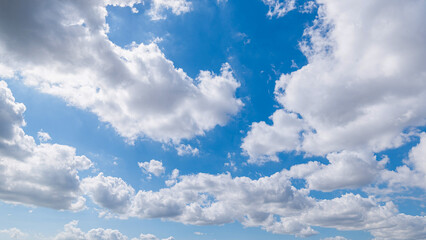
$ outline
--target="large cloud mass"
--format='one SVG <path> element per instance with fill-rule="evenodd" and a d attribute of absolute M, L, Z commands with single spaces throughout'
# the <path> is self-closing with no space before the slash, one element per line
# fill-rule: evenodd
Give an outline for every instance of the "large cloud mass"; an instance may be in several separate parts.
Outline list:
<path fill-rule="evenodd" d="M 77 156 L 75 149 L 69 146 L 54 144 L 36 144 L 33 137 L 26 135 L 21 127 L 25 123 L 22 115 L 25 110 L 25 106 L 20 103 L 16 103 L 12 93 L 4 81 L 0 81 L 0 195 L 0 199 L 8 202 L 47 207 L 58 209 L 80 210 L 84 207 L 85 199 L 81 196 L 80 185 L 78 170 L 84 170 L 92 167 L 92 163 L 86 156 Z"/>
<path fill-rule="evenodd" d="M 25 83 L 47 93 L 63 98 L 67 103 L 95 113 L 101 121 L 110 123 L 119 134 L 131 141 L 144 136 L 160 141 L 172 141 L 176 143 L 183 139 L 191 138 L 213 128 L 217 125 L 224 125 L 231 115 L 237 114 L 243 103 L 235 97 L 235 91 L 240 85 L 234 78 L 230 64 L 223 64 L 220 75 L 202 70 L 196 80 L 192 79 L 181 69 L 175 67 L 171 61 L 167 59 L 156 44 L 133 44 L 124 49 L 112 43 L 106 35 L 108 27 L 105 21 L 107 4 L 132 7 L 137 1 L 116 2 L 90 1 L 17 1 L 3 2 L 0 8 L 0 69 L 4 69 L 3 76 L 10 76 L 13 71 L 21 77 Z M 176 9 L 180 2 L 155 0 L 151 5 Z M 184 10 L 176 10 L 178 14 Z"/>
<path fill-rule="evenodd" d="M 276 83 L 276 99 L 283 107 L 272 116 L 273 125 L 262 123 L 254 123 L 242 146 L 253 162 L 263 162 L 267 159 L 276 161 L 276 153 L 294 150 L 316 155 L 322 155 L 345 150 L 378 152 L 386 149 L 398 147 L 405 142 L 410 134 L 410 127 L 424 126 L 426 122 L 426 109 L 423 104 L 426 100 L 426 71 L 423 64 L 426 60 L 426 47 L 424 43 L 426 36 L 426 30 L 423 25 L 425 21 L 426 2 L 420 0 L 408 1 L 393 0 L 389 1 L 338 1 L 320 0 L 319 15 L 313 26 L 305 30 L 305 40 L 301 44 L 302 50 L 308 59 L 308 64 L 295 72 L 283 75 Z"/>

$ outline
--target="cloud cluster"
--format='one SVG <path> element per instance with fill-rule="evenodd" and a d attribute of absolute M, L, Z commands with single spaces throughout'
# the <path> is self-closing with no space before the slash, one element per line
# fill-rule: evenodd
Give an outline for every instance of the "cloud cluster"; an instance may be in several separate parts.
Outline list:
<path fill-rule="evenodd" d="M 399 213 L 395 205 L 391 202 L 380 203 L 372 197 L 364 198 L 359 195 L 347 194 L 340 197 L 328 200 L 318 200 L 308 196 L 310 191 L 306 189 L 297 189 L 291 185 L 289 171 L 284 170 L 269 177 L 263 177 L 255 180 L 245 177 L 232 178 L 229 174 L 213 175 L 200 173 L 195 175 L 188 175 L 180 176 L 178 181 L 168 188 L 164 188 L 157 191 L 139 191 L 134 194 L 134 189 L 119 178 L 114 178 L 117 185 L 107 185 L 110 189 L 102 192 L 102 202 L 98 200 L 96 195 L 92 195 L 92 199 L 103 207 L 120 217 L 159 218 L 194 225 L 218 225 L 238 221 L 248 227 L 260 227 L 270 232 L 278 234 L 290 234 L 298 236 L 310 236 L 318 233 L 311 227 L 315 226 L 348 230 L 368 230 L 378 239 L 402 239 L 407 238 L 418 239 L 426 236 L 424 225 L 426 221 L 426 217 L 406 215 Z M 94 177 L 83 180 L 93 185 L 104 186 L 105 178 Z M 123 201 L 110 201 L 117 198 L 115 192 L 121 192 L 127 194 L 125 208 L 121 208 Z M 116 209 L 123 209 L 119 213 Z M 115 193 L 110 195 L 104 193 Z"/>
<path fill-rule="evenodd" d="M 270 18 L 275 17 L 280 18 L 278 17 L 282 17 L 285 15 L 290 11 L 294 10 L 296 7 L 296 0 L 262 0 L 264 4 L 268 6 L 269 10 L 267 14 Z"/>
<path fill-rule="evenodd" d="M 67 146 L 51 144 L 35 144 L 32 137 L 25 135 L 21 127 L 24 123 L 22 115 L 25 108 L 22 104 L 16 103 L 5 82 L 0 82 L 2 110 L 0 120 L 3 126 L 9 126 L 12 130 L 3 129 L 0 136 L 2 144 L 0 162 L 1 177 L 0 196 L 4 201 L 42 206 L 58 209 L 78 210 L 84 207 L 85 200 L 81 195 L 88 195 L 93 202 L 104 209 L 102 215 L 107 216 L 146 218 L 159 218 L 194 225 L 218 225 L 238 221 L 248 227 L 261 227 L 267 231 L 279 234 L 292 234 L 298 236 L 308 236 L 316 234 L 314 226 L 333 228 L 341 230 L 368 230 L 378 239 L 402 239 L 406 238 L 419 239 L 426 235 L 424 227 L 426 220 L 424 216 L 412 216 L 398 213 L 396 206 L 391 202 L 380 203 L 372 197 L 364 198 L 358 195 L 348 194 L 329 200 L 318 200 L 309 196 L 309 189 L 314 189 L 328 191 L 344 186 L 356 188 L 375 177 L 378 172 L 382 172 L 387 159 L 376 161 L 373 155 L 354 152 L 328 154 L 329 166 L 314 162 L 294 166 L 289 170 L 284 170 L 268 177 L 264 177 L 254 180 L 247 177 L 233 177 L 229 174 L 214 175 L 201 173 L 194 175 L 180 175 L 177 169 L 173 170 L 168 187 L 155 191 L 136 190 L 120 178 L 107 176 L 102 173 L 79 181 L 78 170 L 88 169 L 92 164 L 85 156 L 75 156 L 75 149 Z M 77 222 L 72 222 L 65 226 L 65 231 L 57 235 L 55 239 L 128 239 L 117 230 L 93 229 L 85 233 L 76 227 Z M 420 143 L 411 150 L 407 162 L 412 168 L 411 172 L 422 173 L 422 160 L 426 136 L 422 135 Z M 149 171 L 163 174 L 164 168 L 160 161 L 153 160 L 144 164 Z M 308 189 L 298 189 L 292 186 L 291 178 L 303 178 L 307 180 Z M 151 235 L 141 234 L 140 239 L 157 239 Z M 369 169 L 369 171 L 355 172 L 360 168 Z"/>
<path fill-rule="evenodd" d="M 70 146 L 55 144 L 36 144 L 34 138 L 25 134 L 21 127 L 25 124 L 23 117 L 25 106 L 20 103 L 16 103 L 12 93 L 4 81 L 0 81 L 0 176 L 0 199 L 8 202 L 47 207 L 57 209 L 79 210 L 84 207 L 85 200 L 81 195 L 78 171 L 88 169 L 92 166 L 92 162 L 86 157 L 76 155 L 76 150 Z"/>
<path fill-rule="evenodd" d="M 159 176 L 165 173 L 165 168 L 162 163 L 163 162 L 159 161 L 153 159 L 148 162 L 140 162 L 138 163 L 139 167 L 145 171 L 146 173 L 151 174 L 151 173 L 158 177 Z"/>
<path fill-rule="evenodd" d="M 356 152 L 349 152 L 345 151 L 338 153 L 331 153 L 326 156 L 330 164 L 322 164 L 318 162 L 311 162 L 304 164 L 293 165 L 288 172 L 288 176 L 295 179 L 305 179 L 308 187 L 313 190 L 327 191 L 331 191 L 339 189 L 356 189 L 365 186 L 375 181 L 379 175 L 383 171 L 388 160 L 387 158 L 377 161 L 375 156 L 371 154 Z"/>
<path fill-rule="evenodd" d="M 325 155 L 332 152 L 365 150 L 375 152 L 397 147 L 406 142 L 412 133 L 411 128 L 426 125 L 426 110 L 423 105 L 426 100 L 426 92 L 425 69 L 421 63 L 425 61 L 426 49 L 424 42 L 426 31 L 421 24 L 425 18 L 424 12 L 426 8 L 425 2 L 420 0 L 407 2 L 378 0 L 366 2 L 354 1 L 341 2 L 320 0 L 319 15 L 312 26 L 305 30 L 304 39 L 301 43 L 301 49 L 308 59 L 308 64 L 300 69 L 289 74 L 283 74 L 276 84 L 275 92 L 277 101 L 284 107 L 272 115 L 273 124 L 269 125 L 263 122 L 253 124 L 252 129 L 244 140 L 242 147 L 249 156 L 252 162 L 270 160 L 275 161 L 277 152 L 299 151 L 314 155 Z"/>
<path fill-rule="evenodd" d="M 79 228 L 77 226 L 79 221 L 72 221 L 64 226 L 64 230 L 55 236 L 53 240 L 70 240 L 68 239 L 77 240 L 128 240 L 129 238 L 118 230 L 98 228 L 89 230 L 88 232 L 84 232 Z M 142 234 L 137 238 L 133 238 L 130 240 L 161 240 L 152 234 Z M 173 237 L 161 239 L 164 240 L 173 240 Z"/>
<path fill-rule="evenodd" d="M 45 93 L 60 97 L 69 104 L 92 112 L 98 116 L 101 121 L 109 123 L 119 134 L 131 142 L 140 137 L 147 137 L 158 141 L 178 143 L 182 139 L 188 139 L 212 129 L 216 126 L 226 124 L 230 117 L 238 112 L 242 106 L 242 102 L 235 97 L 235 91 L 241 85 L 234 77 L 230 64 L 224 63 L 219 74 L 202 70 L 196 79 L 192 79 L 181 69 L 175 67 L 171 61 L 167 59 L 155 43 L 145 44 L 132 44 L 126 48 L 122 48 L 112 43 L 107 36 L 108 26 L 105 21 L 107 4 L 132 7 L 137 1 L 118 2 L 114 1 L 78 1 L 62 2 L 45 0 L 43 4 L 18 0 L 0 6 L 0 65 L 6 70 L 2 77 L 10 76 L 11 70 L 28 85 L 36 88 Z M 186 1 L 174 1 L 156 0 L 151 3 L 155 8 L 170 8 L 177 14 L 185 11 Z"/>
<path fill-rule="evenodd" d="M 0 230 L 0 234 L 4 234 L 8 235 L 10 239 L 17 240 L 22 239 L 28 235 L 24 233 L 20 230 L 16 228 L 9 228 L 11 229 L 6 229 Z"/>
<path fill-rule="evenodd" d="M 130 205 L 133 196 L 135 192 L 133 188 L 125 183 L 121 178 L 117 178 L 108 176 L 104 177 L 103 173 L 99 173 L 97 176 L 83 179 L 81 188 L 86 195 L 90 196 L 93 201 L 100 206 L 111 210 L 118 213 L 125 213 Z"/>
<path fill-rule="evenodd" d="M 167 17 L 163 14 L 164 10 L 169 9 L 176 15 L 180 15 L 188 12 L 191 11 L 192 7 L 192 3 L 185 0 L 152 0 L 151 4 L 151 8 L 149 11 L 149 16 L 150 14 L 152 20 L 161 20 L 166 18 Z"/>
<path fill-rule="evenodd" d="M 385 170 L 381 171 L 379 178 L 376 185 L 386 185 L 386 189 L 381 189 L 376 186 L 366 189 L 371 193 L 380 195 L 385 194 L 383 195 L 401 192 L 407 190 L 407 187 L 417 188 L 421 189 L 426 190 L 426 171 L 425 167 L 426 157 L 426 134 L 422 133 L 420 137 L 420 141 L 418 145 L 414 146 L 409 152 L 408 157 L 405 161 L 405 164 L 397 167 L 394 171 L 390 170 Z"/>

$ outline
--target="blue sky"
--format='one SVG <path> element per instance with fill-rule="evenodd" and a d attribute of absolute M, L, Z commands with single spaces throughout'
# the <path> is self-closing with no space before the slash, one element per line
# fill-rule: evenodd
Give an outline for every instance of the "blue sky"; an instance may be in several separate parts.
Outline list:
<path fill-rule="evenodd" d="M 34 2 L 21 0 L 1 3 L 0 12 L 0 221 L 0 239 L 53 239 L 113 240 L 268 239 L 426 239 L 425 195 L 426 183 L 426 70 L 422 64 L 426 59 L 426 31 L 422 25 L 426 3 L 420 0 L 408 2 L 376 0 L 370 2 L 354 1 L 251 0 L 200 0 L 52 1 Z"/>

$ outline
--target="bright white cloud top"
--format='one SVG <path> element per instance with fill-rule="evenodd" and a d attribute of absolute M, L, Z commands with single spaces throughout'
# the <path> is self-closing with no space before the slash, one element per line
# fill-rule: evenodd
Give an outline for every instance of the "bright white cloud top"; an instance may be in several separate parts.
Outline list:
<path fill-rule="evenodd" d="M 301 237 L 332 240 L 359 239 L 395 240 L 400 239 L 426 239 L 425 193 L 426 187 L 426 40 L 426 2 L 422 0 L 402 1 L 398 0 L 346 1 L 259 0 L 255 2 L 183 0 L 30 1 L 17 0 L 0 2 L 0 210 L 2 214 L 0 236 L 11 239 L 152 240 L 229 239 L 238 235 L 243 239 L 292 239 Z M 66 125 L 77 119 L 78 125 L 99 126 L 96 130 L 81 127 L 86 141 L 70 131 L 49 126 L 45 118 L 54 106 L 50 99 L 59 100 L 63 109 L 54 114 L 75 114 L 75 119 L 62 118 Z M 150 39 L 166 39 L 164 45 L 158 41 L 143 41 L 138 38 L 140 29 L 149 33 Z M 263 9 L 249 9 L 244 6 L 263 6 Z M 132 44 L 124 44 L 117 36 L 125 38 Z M 35 101 L 33 95 L 50 97 Z M 223 227 L 235 232 L 227 236 Z M 86 116 L 95 116 L 95 125 Z M 293 41 L 295 46 L 280 47 Z M 110 132 L 101 123 L 114 128 Z M 298 57 L 292 50 L 300 49 Z M 114 25 L 114 21 L 126 23 Z"/>
<path fill-rule="evenodd" d="M 374 1 L 367 3 L 359 1 L 320 1 L 319 16 L 312 27 L 305 29 L 305 41 L 301 41 L 301 48 L 310 63 L 300 69 L 289 74 L 283 74 L 276 84 L 275 91 L 276 99 L 284 109 L 277 110 L 271 117 L 274 125 L 269 125 L 262 122 L 253 124 L 252 129 L 245 139 L 242 146 L 253 162 L 260 161 L 277 160 L 276 153 L 287 151 L 299 151 L 315 155 L 321 155 L 346 150 L 356 151 L 363 150 L 376 152 L 400 146 L 407 141 L 409 137 L 415 134 L 411 128 L 425 125 L 426 111 L 424 105 L 426 93 L 425 69 L 422 63 L 426 60 L 426 48 L 424 42 L 426 31 L 422 24 L 426 5 L 425 1 L 412 1 L 402 4 L 398 1 Z"/>
<path fill-rule="evenodd" d="M 105 22 L 107 4 L 101 1 L 69 2 L 48 1 L 45 5 L 36 2 L 14 1 L 1 8 L 0 32 L 5 37 L 0 39 L 0 55 L 9 57 L 1 59 L 3 67 L 12 70 L 23 78 L 25 83 L 46 93 L 61 97 L 70 104 L 95 113 L 101 121 L 110 123 L 119 134 L 131 141 L 146 136 L 155 140 L 167 142 L 172 141 L 177 143 L 182 139 L 189 139 L 197 135 L 202 135 L 216 126 L 226 124 L 230 116 L 236 114 L 242 106 L 241 100 L 235 98 L 235 91 L 240 85 L 233 75 L 231 67 L 228 63 L 223 64 L 220 75 L 207 71 L 201 71 L 196 80 L 192 79 L 181 69 L 175 68 L 172 62 L 167 59 L 155 43 L 146 44 L 133 44 L 127 48 L 122 48 L 112 43 L 106 35 L 108 28 Z M 154 9 L 169 7 L 176 13 L 183 12 L 178 1 L 153 1 Z M 120 6 L 133 6 L 134 0 L 126 4 L 120 2 Z M 22 12 L 21 6 L 25 6 L 26 11 Z"/>
<path fill-rule="evenodd" d="M 1 108 L 0 121 L 2 128 L 0 132 L 0 199 L 8 202 L 47 207 L 57 209 L 80 210 L 84 207 L 85 199 L 81 196 L 80 187 L 80 180 L 78 174 L 78 170 L 87 170 L 92 166 L 92 162 L 85 156 L 77 156 L 75 149 L 69 146 L 43 143 L 38 145 L 35 142 L 33 137 L 26 135 L 22 128 L 25 122 L 22 116 L 25 110 L 25 106 L 20 103 L 16 103 L 14 97 L 4 81 L 0 81 L 0 104 Z"/>

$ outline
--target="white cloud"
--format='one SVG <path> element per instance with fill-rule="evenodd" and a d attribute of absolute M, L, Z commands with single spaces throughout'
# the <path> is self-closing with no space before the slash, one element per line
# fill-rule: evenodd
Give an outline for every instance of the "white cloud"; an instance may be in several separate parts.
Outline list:
<path fill-rule="evenodd" d="M 296 114 L 287 112 L 283 110 L 278 110 L 269 118 L 273 121 L 273 125 L 271 126 L 262 121 L 258 123 L 253 123 L 251 129 L 243 140 L 242 147 L 245 152 L 250 157 L 248 161 L 249 163 L 262 164 L 269 161 L 278 161 L 278 157 L 275 154 L 279 152 L 297 150 L 301 140 L 301 137 L 299 133 L 304 127 L 304 123 Z"/>
<path fill-rule="evenodd" d="M 28 235 L 24 233 L 20 230 L 16 228 L 9 228 L 11 229 L 6 229 L 0 230 L 0 234 L 4 234 L 8 235 L 10 239 L 17 240 L 22 239 Z"/>
<path fill-rule="evenodd" d="M 387 162 L 387 158 L 378 162 L 373 155 L 364 153 L 344 151 L 340 153 L 331 153 L 326 156 L 330 163 L 326 165 L 315 162 L 310 162 L 306 164 L 293 165 L 288 173 L 289 177 L 305 179 L 309 188 L 313 190 L 328 191 L 332 191 L 338 189 L 354 189 L 359 188 L 374 182 Z"/>
<path fill-rule="evenodd" d="M 51 140 L 51 139 L 50 135 L 46 132 L 43 132 L 42 130 L 38 132 L 37 135 L 38 138 L 40 142 L 46 142 L 50 140 Z"/>
<path fill-rule="evenodd" d="M 193 148 L 191 145 L 187 144 L 188 145 L 183 144 L 179 144 L 179 145 L 175 147 L 179 156 L 190 155 L 194 156 L 199 154 L 199 149 L 197 148 Z"/>
<path fill-rule="evenodd" d="M 196 79 L 192 79 L 181 69 L 177 68 L 163 54 L 156 43 L 144 44 L 132 44 L 126 48 L 122 48 L 109 41 L 106 32 L 107 26 L 105 20 L 107 13 L 105 4 L 99 1 L 67 2 L 50 1 L 44 5 L 18 1 L 0 7 L 0 56 L 9 56 L 0 59 L 0 63 L 17 72 L 26 85 L 32 86 L 45 93 L 60 97 L 69 104 L 89 111 L 97 115 L 101 121 L 109 123 L 122 136 L 131 142 L 140 137 L 147 137 L 157 141 L 179 143 L 181 139 L 189 139 L 202 134 L 218 125 L 225 125 L 231 116 L 237 113 L 243 105 L 241 100 L 235 98 L 235 91 L 241 84 L 234 78 L 230 64 L 223 64 L 220 75 L 207 71 L 201 71 Z M 154 6 L 172 6 L 179 5 L 181 1 L 153 1 Z M 133 6 L 134 0 L 113 4 Z"/>
<path fill-rule="evenodd" d="M 192 3 L 185 0 L 151 0 L 151 8 L 149 12 L 149 16 L 150 15 L 152 20 L 159 20 L 167 18 L 164 14 L 164 10 L 168 9 L 172 11 L 175 15 L 180 15 L 188 12 L 192 10 Z"/>
<path fill-rule="evenodd" d="M 164 174 L 165 170 L 165 169 L 161 161 L 158 161 L 153 159 L 148 162 L 139 162 L 138 164 L 140 168 L 144 169 L 147 173 L 151 173 L 158 177 L 163 174 Z"/>
<path fill-rule="evenodd" d="M 82 184 L 82 188 L 85 193 L 90 196 L 95 203 L 103 207 L 111 210 L 118 213 L 125 213 L 127 209 L 130 205 L 135 191 L 132 187 L 126 184 L 121 178 L 117 178 L 109 176 L 105 177 L 102 172 L 95 177 L 90 177 L 83 179 Z"/>
<path fill-rule="evenodd" d="M 425 154 L 426 154 L 426 134 L 422 133 L 420 136 L 420 140 L 419 144 L 413 147 L 410 151 L 408 155 L 408 159 L 404 161 L 405 164 L 397 167 L 395 170 L 389 170 L 385 169 L 381 171 L 377 178 L 379 178 L 374 186 L 364 189 L 369 193 L 374 195 L 383 196 L 389 195 L 406 191 L 412 188 L 417 188 L 425 190 L 426 188 Z M 387 188 L 383 188 L 384 185 Z"/>
<path fill-rule="evenodd" d="M 51 144 L 36 144 L 33 137 L 26 135 L 21 127 L 25 124 L 22 114 L 25 110 L 25 106 L 20 103 L 16 103 L 12 93 L 4 81 L 0 81 L 0 174 L 0 199 L 7 202 L 48 207 L 58 209 L 80 210 L 84 207 L 85 199 L 81 196 L 78 170 L 84 170 L 88 169 L 92 166 L 92 162 L 85 156 L 77 156 L 74 148 L 65 145 Z"/>
<path fill-rule="evenodd" d="M 285 15 L 290 11 L 294 10 L 297 7 L 295 6 L 296 0 L 262 0 L 264 4 L 268 6 L 269 8 L 269 10 L 267 14 L 270 18 L 275 17 L 280 18 L 278 17 L 282 17 Z"/>
<path fill-rule="evenodd" d="M 426 133 L 422 133 L 420 137 L 420 143 L 416 146 L 412 148 L 409 154 L 409 164 L 413 165 L 414 169 L 426 175 Z"/>
<path fill-rule="evenodd" d="M 254 123 L 242 146 L 250 156 L 251 162 L 270 160 L 277 161 L 276 154 L 280 152 L 295 150 L 314 155 L 325 155 L 332 152 L 347 151 L 366 151 L 379 152 L 386 149 L 398 147 L 409 139 L 411 127 L 426 125 L 426 109 L 423 105 L 426 99 L 425 67 L 420 63 L 425 62 L 426 48 L 424 42 L 426 31 L 422 24 L 425 19 L 426 2 L 418 0 L 408 2 L 379 0 L 369 1 L 338 1 L 320 0 L 319 16 L 312 27 L 305 29 L 305 40 L 301 44 L 301 48 L 308 59 L 308 64 L 300 69 L 289 74 L 284 74 L 276 83 L 276 98 L 288 114 L 297 113 L 300 117 L 298 125 L 281 124 L 283 117 L 274 119 L 275 116 L 284 110 L 280 109 L 273 116 L 273 124 Z"/>
<path fill-rule="evenodd" d="M 54 240 L 126 240 L 129 238 L 124 235 L 117 230 L 99 228 L 90 230 L 86 233 L 81 230 L 81 229 L 77 227 L 79 221 L 72 221 L 64 226 L 64 230 L 55 236 Z"/>
<path fill-rule="evenodd" d="M 363 198 L 359 195 L 347 194 L 339 198 L 328 200 L 319 200 L 314 207 L 307 209 L 299 214 L 287 217 L 281 217 L 280 221 L 269 227 L 278 230 L 287 225 L 312 225 L 330 228 L 335 228 L 339 230 L 367 230 L 378 239 L 423 239 L 426 235 L 426 231 L 424 227 L 426 221 L 426 217 L 422 216 L 412 216 L 398 213 L 396 207 L 392 202 L 388 202 L 384 205 L 381 205 L 371 198 Z"/>
<path fill-rule="evenodd" d="M 157 191 L 139 191 L 135 194 L 128 190 L 125 194 L 130 195 L 125 199 L 131 199 L 131 203 L 126 202 L 125 210 L 120 212 L 109 209 L 120 217 L 159 218 L 194 225 L 217 225 L 239 221 L 246 227 L 260 227 L 270 232 L 278 234 L 290 234 L 298 236 L 309 236 L 318 233 L 311 227 L 318 227 L 335 228 L 339 230 L 365 230 L 370 232 L 379 239 L 420 239 L 426 235 L 424 227 L 426 216 L 412 216 L 399 213 L 396 207 L 392 202 L 380 203 L 372 197 L 364 198 L 358 195 L 346 194 L 340 197 L 328 200 L 317 200 L 308 196 L 309 191 L 305 189 L 298 190 L 292 186 L 288 176 L 288 172 L 284 170 L 269 177 L 263 177 L 255 180 L 245 177 L 232 178 L 229 174 L 213 175 L 207 174 L 187 175 L 179 177 L 180 181 L 171 187 L 161 189 Z M 107 199 L 115 196 L 108 196 L 108 192 L 116 192 L 112 190 L 103 192 L 103 197 Z M 116 177 L 116 181 L 123 181 Z"/>
<path fill-rule="evenodd" d="M 303 4 L 303 5 L 299 10 L 299 12 L 304 13 L 312 13 L 314 9 L 318 7 L 316 3 L 314 2 L 316 1 L 308 1 Z"/>
<path fill-rule="evenodd" d="M 337 236 L 335 237 L 330 237 L 322 239 L 323 240 L 349 240 L 346 238 L 341 236 Z"/>
<path fill-rule="evenodd" d="M 43 239 L 64 240 L 127 240 L 130 238 L 123 234 L 118 230 L 111 229 L 97 228 L 91 229 L 85 232 L 77 226 L 79 222 L 75 220 L 64 225 L 63 231 L 59 232 L 55 237 L 51 238 L 42 237 Z M 17 240 L 26 238 L 30 235 L 22 232 L 16 228 L 12 228 L 10 229 L 0 230 L 0 235 L 5 234 L 9 235 L 10 239 Z M 159 240 L 161 239 L 152 234 L 142 234 L 137 238 L 133 238 L 130 240 Z M 167 238 L 163 238 L 160 240 L 172 240 L 175 238 L 171 236 Z M 38 239 L 40 238 L 36 235 L 30 236 Z"/>
<path fill-rule="evenodd" d="M 134 238 L 131 240 L 160 240 L 160 239 L 159 238 L 152 234 L 142 234 L 138 237 L 140 238 Z M 161 239 L 162 240 L 174 240 L 174 237 L 167 237 L 169 238 L 165 238 Z"/>
<path fill-rule="evenodd" d="M 162 218 L 189 224 L 201 225 L 230 223 L 236 220 L 243 221 L 263 221 L 274 214 L 286 214 L 302 209 L 312 204 L 312 200 L 305 196 L 305 192 L 294 189 L 285 175 L 278 173 L 270 177 L 265 177 L 258 180 L 252 180 L 246 177 L 232 178 L 229 174 L 213 175 L 200 173 L 196 175 L 179 176 L 180 181 L 169 188 L 163 188 L 156 192 L 139 190 L 135 195 L 130 191 L 125 191 L 126 199 L 131 199 L 131 204 L 126 200 L 125 205 L 126 210 L 118 212 L 114 209 L 109 209 L 120 216 L 144 218 Z M 98 199 L 97 193 L 104 199 L 114 199 L 116 191 L 124 186 L 131 188 L 119 178 L 114 178 L 114 182 L 119 182 L 123 184 L 113 186 L 109 184 L 110 191 L 96 191 L 90 190 L 92 199 L 96 202 L 102 204 Z M 100 177 L 88 179 L 89 182 L 104 182 Z M 103 203 L 102 207 L 107 207 Z"/>
<path fill-rule="evenodd" d="M 170 179 L 166 180 L 165 183 L 167 186 L 171 186 L 177 183 L 177 179 L 179 176 L 179 171 L 178 169 L 174 169 L 172 172 L 171 177 L 170 175 Z"/>

